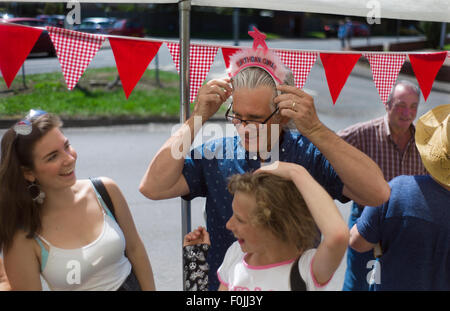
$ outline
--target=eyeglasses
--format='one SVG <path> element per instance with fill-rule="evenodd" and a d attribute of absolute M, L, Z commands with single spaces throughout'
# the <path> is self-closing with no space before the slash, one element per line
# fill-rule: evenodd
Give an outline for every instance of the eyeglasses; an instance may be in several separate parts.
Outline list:
<path fill-rule="evenodd" d="M 243 123 L 245 123 L 247 125 L 251 124 L 256 125 L 261 125 L 266 123 L 278 112 L 279 108 L 277 107 L 264 121 L 248 120 L 242 119 L 237 117 L 233 115 L 234 116 L 229 115 L 231 108 L 233 103 L 231 103 L 228 108 L 225 115 L 226 120 L 234 124 L 235 125 L 239 125 Z"/>
<path fill-rule="evenodd" d="M 16 133 L 16 134 L 25 135 L 29 135 L 32 131 L 32 121 L 41 116 L 47 114 L 47 112 L 43 110 L 37 110 L 31 109 L 24 119 L 21 120 L 16 123 L 13 128 Z"/>

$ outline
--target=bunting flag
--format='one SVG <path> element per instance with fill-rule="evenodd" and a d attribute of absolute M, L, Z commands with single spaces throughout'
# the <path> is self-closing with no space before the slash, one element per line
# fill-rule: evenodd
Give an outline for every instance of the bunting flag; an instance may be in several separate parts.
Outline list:
<path fill-rule="evenodd" d="M 349 76 L 355 65 L 361 56 L 361 54 L 352 54 L 330 53 L 320 53 L 320 57 L 323 65 L 327 81 L 331 96 L 334 105 L 339 95 Z"/>
<path fill-rule="evenodd" d="M 372 72 L 375 85 L 377 89 L 383 104 L 386 104 L 390 93 L 400 71 L 402 66 L 406 59 L 406 54 L 400 53 L 396 54 L 382 53 L 364 53 L 363 55 L 368 59 Z"/>
<path fill-rule="evenodd" d="M 204 46 L 195 44 L 191 44 L 190 47 L 190 102 L 194 101 L 197 95 L 198 91 L 209 72 L 211 66 L 218 51 L 218 47 L 210 46 Z M 180 57 L 179 44 L 175 43 L 167 42 L 167 46 L 177 69 L 178 73 L 180 72 Z"/>
<path fill-rule="evenodd" d="M 237 52 L 241 50 L 240 48 L 228 47 L 222 47 L 221 49 L 227 72 L 229 76 L 230 74 L 228 71 L 229 66 L 230 68 L 230 57 Z"/>
<path fill-rule="evenodd" d="M 74 87 L 85 70 L 102 45 L 107 36 L 84 33 L 53 27 L 46 27 L 53 43 L 69 90 Z M 125 93 L 127 99 L 141 78 L 146 69 L 160 48 L 162 41 L 146 40 L 138 40 L 131 38 L 115 38 L 109 38 Z M 43 29 L 18 25 L 0 23 L 0 69 L 8 89 L 20 68 L 41 34 Z M 370 64 L 374 82 L 384 105 L 387 100 L 407 55 L 406 53 L 384 53 L 362 52 Z M 331 96 L 334 104 L 361 54 L 348 54 L 325 52 L 320 55 L 324 68 Z M 436 77 L 446 57 L 450 57 L 449 51 L 434 53 L 408 53 L 413 70 L 426 101 Z M 191 44 L 190 49 L 190 102 L 194 101 L 200 87 L 209 72 L 219 47 Z M 296 87 L 303 88 L 310 71 L 316 60 L 319 52 L 315 51 L 285 50 L 274 50 L 285 65 L 291 69 L 294 75 Z M 180 71 L 180 63 L 179 44 L 166 42 L 178 72 Z M 221 47 L 226 68 L 230 67 L 230 56 L 241 49 L 237 47 Z"/>
<path fill-rule="evenodd" d="M 287 51 L 289 50 L 275 50 L 284 64 L 292 70 L 295 80 L 295 84 L 297 88 L 303 88 L 310 71 L 316 60 L 317 56 L 317 52 Z"/>
<path fill-rule="evenodd" d="M 89 64 L 100 48 L 106 38 L 103 36 L 73 31 L 61 28 L 47 26 L 47 29 L 56 51 L 57 56 L 61 65 L 63 75 L 69 90 L 73 89 Z"/>
<path fill-rule="evenodd" d="M 12 25 L 0 24 L 0 40 L 1 44 L 0 53 L 0 70 L 8 88 L 9 88 L 16 75 L 35 44 L 42 33 L 42 29 L 35 28 L 16 25 Z"/>
<path fill-rule="evenodd" d="M 138 40 L 115 38 L 109 38 L 109 40 L 113 53 L 125 95 L 127 99 L 155 56 L 158 52 L 163 42 L 157 42 Z"/>
<path fill-rule="evenodd" d="M 432 87 L 432 85 L 438 73 L 444 62 L 448 52 L 437 52 L 439 53 L 419 54 L 410 54 L 409 57 L 413 70 L 423 95 L 426 102 Z"/>

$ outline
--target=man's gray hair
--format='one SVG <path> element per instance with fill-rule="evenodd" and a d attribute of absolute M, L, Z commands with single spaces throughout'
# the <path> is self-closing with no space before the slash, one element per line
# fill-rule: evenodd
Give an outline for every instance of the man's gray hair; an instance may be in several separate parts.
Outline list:
<path fill-rule="evenodd" d="M 276 85 L 274 80 L 270 74 L 262 68 L 254 67 L 247 67 L 242 70 L 234 77 L 233 77 L 231 82 L 232 84 L 233 90 L 244 88 L 254 89 L 263 86 L 267 86 L 272 87 L 275 92 Z M 286 71 L 286 76 L 283 83 L 287 85 L 295 86 L 295 82 L 293 73 L 289 68 L 285 67 Z M 276 108 L 274 105 L 272 109 L 273 112 Z M 274 97 L 277 95 L 274 91 Z"/>
<path fill-rule="evenodd" d="M 415 84 L 407 80 L 401 80 L 397 82 L 396 82 L 392 89 L 387 101 L 387 105 L 389 105 L 392 103 L 395 91 L 395 90 L 397 87 L 397 86 L 401 85 L 414 91 L 414 93 L 416 93 L 420 102 L 420 88 Z"/>

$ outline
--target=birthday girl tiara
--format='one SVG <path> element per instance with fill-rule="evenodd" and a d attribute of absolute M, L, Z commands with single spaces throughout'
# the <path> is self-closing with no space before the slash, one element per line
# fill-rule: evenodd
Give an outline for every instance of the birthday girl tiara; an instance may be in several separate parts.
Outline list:
<path fill-rule="evenodd" d="M 249 67 L 257 67 L 266 71 L 274 80 L 276 84 L 282 84 L 287 74 L 287 69 L 275 52 L 269 50 L 265 42 L 266 35 L 258 31 L 257 27 L 253 27 L 253 31 L 248 32 L 250 36 L 254 39 L 252 48 L 243 49 L 230 56 L 230 65 L 228 69 L 229 75 L 232 77 L 236 76 L 242 69 Z M 260 44 L 263 48 L 257 48 Z"/>

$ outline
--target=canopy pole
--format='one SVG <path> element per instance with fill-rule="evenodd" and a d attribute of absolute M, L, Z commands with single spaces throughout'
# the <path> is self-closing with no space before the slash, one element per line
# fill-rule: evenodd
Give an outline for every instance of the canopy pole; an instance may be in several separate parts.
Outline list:
<path fill-rule="evenodd" d="M 180 42 L 179 46 L 180 50 L 180 123 L 183 125 L 190 115 L 190 89 L 189 85 L 190 67 L 190 20 L 191 0 L 181 0 L 179 3 L 179 32 Z M 191 231 L 191 206 L 190 202 L 183 199 L 181 199 L 181 218 L 182 244 L 185 235 Z M 183 282 L 182 289 L 183 291 L 185 282 L 184 277 L 184 263 L 182 258 L 182 278 Z"/>

